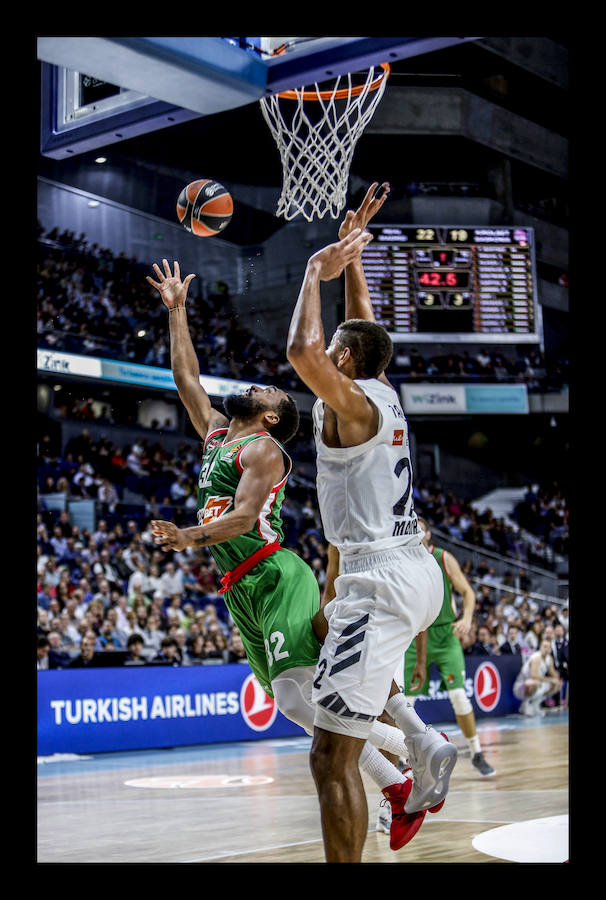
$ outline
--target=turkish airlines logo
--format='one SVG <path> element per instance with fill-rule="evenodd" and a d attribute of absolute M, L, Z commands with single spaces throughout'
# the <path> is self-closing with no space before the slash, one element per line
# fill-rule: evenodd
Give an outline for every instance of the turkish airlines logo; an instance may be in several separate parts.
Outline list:
<path fill-rule="evenodd" d="M 243 683 L 240 693 L 240 711 L 247 725 L 255 731 L 264 731 L 271 727 L 277 715 L 278 709 L 274 699 L 269 697 L 252 672 Z"/>
<path fill-rule="evenodd" d="M 404 434 L 403 430 L 399 429 L 394 429 L 393 436 L 393 440 L 392 445 L 397 446 L 403 446 L 403 438 Z"/>
<path fill-rule="evenodd" d="M 491 663 L 483 663 L 476 671 L 474 678 L 474 690 L 476 702 L 482 711 L 489 712 L 493 710 L 497 705 L 501 696 L 501 681 L 499 673 L 496 667 Z"/>

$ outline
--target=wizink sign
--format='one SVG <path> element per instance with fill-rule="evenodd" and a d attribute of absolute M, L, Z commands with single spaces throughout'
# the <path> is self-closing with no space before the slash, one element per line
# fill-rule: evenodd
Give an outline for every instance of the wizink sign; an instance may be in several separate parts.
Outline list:
<path fill-rule="evenodd" d="M 417 385 L 401 384 L 400 388 L 403 408 L 407 416 L 418 414 L 442 414 L 446 413 L 457 414 L 525 414 L 529 412 L 527 388 L 525 384 L 471 384 L 459 385 L 437 384 L 423 384 Z"/>
<path fill-rule="evenodd" d="M 45 671 L 38 672 L 38 755 L 43 756 L 63 752 L 82 753 L 233 741 L 304 734 L 302 730 L 279 713 L 274 700 L 267 695 L 246 665 L 234 664 L 220 666 L 109 668 Z"/>

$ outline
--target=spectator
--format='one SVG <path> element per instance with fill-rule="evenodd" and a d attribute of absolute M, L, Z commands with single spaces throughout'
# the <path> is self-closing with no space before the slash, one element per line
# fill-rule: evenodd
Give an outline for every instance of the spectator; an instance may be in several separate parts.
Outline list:
<path fill-rule="evenodd" d="M 153 657 L 152 662 L 157 665 L 174 666 L 180 665 L 179 652 L 178 644 L 175 638 L 168 636 L 162 639 L 160 653 Z"/>
<path fill-rule="evenodd" d="M 124 666 L 137 666 L 146 665 L 147 661 L 143 654 L 144 652 L 144 639 L 139 633 L 133 633 L 128 637 L 127 644 L 127 649 L 128 653 L 124 661 Z"/>
<path fill-rule="evenodd" d="M 243 663 L 247 662 L 246 652 L 243 645 L 239 629 L 235 625 L 232 629 L 228 649 L 225 660 L 228 663 Z"/>
<path fill-rule="evenodd" d="M 477 639 L 465 652 L 469 655 L 476 655 L 488 656 L 497 655 L 497 651 L 496 640 L 491 630 L 485 623 L 478 627 L 477 634 Z"/>
<path fill-rule="evenodd" d="M 522 655 L 522 649 L 519 640 L 519 629 L 517 625 L 511 623 L 508 627 L 505 641 L 499 646 L 499 655 Z"/>
<path fill-rule="evenodd" d="M 538 650 L 545 626 L 545 623 L 540 615 L 536 615 L 525 635 L 525 641 L 532 653 L 533 652 Z"/>
<path fill-rule="evenodd" d="M 48 638 L 44 636 L 39 636 L 37 640 L 37 670 L 47 670 L 49 667 L 49 658 L 50 644 Z"/>
<path fill-rule="evenodd" d="M 161 581 L 162 585 L 161 589 L 165 597 L 171 597 L 176 594 L 182 595 L 184 591 L 183 574 L 180 569 L 176 569 L 174 562 L 170 561 L 166 563 L 165 569 L 161 577 Z"/>
<path fill-rule="evenodd" d="M 75 658 L 70 661 L 68 668 L 84 668 L 93 667 L 96 665 L 95 654 L 95 645 L 96 641 L 94 635 L 87 632 L 81 641 L 80 647 L 80 651 Z"/>
<path fill-rule="evenodd" d="M 102 623 L 99 638 L 100 649 L 106 651 L 121 650 L 121 644 L 111 620 L 106 618 Z"/>
<path fill-rule="evenodd" d="M 61 669 L 69 667 L 72 657 L 65 647 L 63 640 L 62 635 L 59 631 L 53 630 L 48 634 L 49 646 L 49 654 L 48 665 L 49 669 Z"/>

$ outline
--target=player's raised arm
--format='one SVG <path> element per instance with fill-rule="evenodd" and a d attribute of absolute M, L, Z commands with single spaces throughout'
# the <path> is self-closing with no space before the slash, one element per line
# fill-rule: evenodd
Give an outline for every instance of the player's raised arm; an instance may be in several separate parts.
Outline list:
<path fill-rule="evenodd" d="M 362 421 L 368 415 L 369 405 L 365 394 L 352 379 L 339 370 L 350 354 L 349 348 L 339 355 L 335 347 L 335 362 L 328 356 L 322 322 L 320 283 L 338 277 L 371 240 L 371 235 L 354 228 L 347 237 L 337 243 L 331 244 L 314 254 L 308 262 L 300 292 L 290 324 L 287 345 L 287 358 L 301 379 L 314 394 L 326 402 L 343 421 Z"/>
<path fill-rule="evenodd" d="M 361 257 L 359 254 L 345 269 L 345 319 L 359 318 L 375 322 L 375 317 L 370 298 Z M 356 211 L 348 210 L 338 232 L 339 239 L 345 238 L 354 228 L 359 228 L 363 231 L 371 220 L 380 210 L 389 194 L 390 188 L 389 183 L 385 182 L 379 186 L 377 182 L 373 182 L 368 190 L 362 203 Z"/>
<path fill-rule="evenodd" d="M 171 368 L 180 398 L 186 408 L 192 424 L 202 439 L 205 439 L 210 427 L 219 427 L 227 423 L 228 419 L 211 406 L 210 399 L 200 383 L 199 363 L 192 343 L 187 320 L 186 304 L 188 287 L 195 275 L 191 274 L 181 281 L 179 263 L 174 261 L 174 276 L 167 260 L 163 259 L 163 272 L 157 264 L 153 264 L 158 280 L 145 276 L 148 283 L 158 290 L 164 304 L 169 312 L 169 321 Z"/>
<path fill-rule="evenodd" d="M 361 255 L 359 255 L 345 268 L 345 319 L 362 319 L 375 322 L 375 317 L 370 298 Z M 379 186 L 378 182 L 373 182 L 369 188 L 363 201 L 356 211 L 348 210 L 338 232 L 340 240 L 344 238 L 355 228 L 365 229 L 370 220 L 378 213 L 389 195 L 390 187 L 389 182 L 384 182 Z M 385 374 L 381 373 L 377 378 L 389 384 Z"/>

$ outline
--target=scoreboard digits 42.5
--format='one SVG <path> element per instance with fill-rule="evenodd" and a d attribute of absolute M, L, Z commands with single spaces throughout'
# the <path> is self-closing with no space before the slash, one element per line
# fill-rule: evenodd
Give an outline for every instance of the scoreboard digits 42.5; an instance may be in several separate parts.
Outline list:
<path fill-rule="evenodd" d="M 376 320 L 386 328 L 394 341 L 419 340 L 442 340 L 536 342 L 540 341 L 537 302 L 533 228 L 523 227 L 370 225 L 368 229 L 375 238 L 362 254 L 364 269 Z"/>

